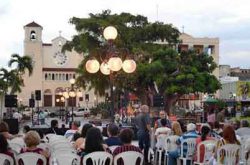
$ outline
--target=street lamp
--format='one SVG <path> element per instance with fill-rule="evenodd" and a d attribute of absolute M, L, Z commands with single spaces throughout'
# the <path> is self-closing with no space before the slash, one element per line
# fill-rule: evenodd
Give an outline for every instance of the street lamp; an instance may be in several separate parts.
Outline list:
<path fill-rule="evenodd" d="M 108 41 L 108 49 L 106 53 L 104 58 L 100 58 L 103 60 L 100 63 L 96 58 L 91 58 L 86 62 L 85 67 L 88 73 L 96 73 L 100 70 L 101 73 L 105 75 L 109 75 L 110 83 L 111 106 L 111 113 L 112 121 L 114 118 L 114 93 L 113 95 L 114 78 L 113 73 L 116 72 L 120 71 L 122 68 L 124 72 L 128 73 L 132 73 L 135 71 L 136 67 L 136 62 L 132 59 L 128 57 L 123 61 L 122 60 L 117 54 L 117 50 L 115 50 L 113 43 L 113 42 L 116 38 L 118 34 L 117 30 L 114 26 L 109 26 L 104 29 L 103 34 L 104 38 Z"/>
<path fill-rule="evenodd" d="M 65 100 L 65 98 L 62 93 L 63 92 L 59 92 L 58 94 L 62 97 L 56 99 L 56 101 L 59 105 L 60 109 L 59 107 L 59 118 L 63 118 L 61 119 L 64 120 L 63 113 L 63 108 L 62 108 L 64 104 Z"/>
<path fill-rule="evenodd" d="M 73 102 L 73 98 L 78 97 L 82 97 L 82 92 L 75 87 L 75 79 L 71 78 L 73 79 L 70 79 L 69 81 L 71 85 L 71 86 L 65 89 L 62 93 L 62 94 L 64 98 L 64 102 L 66 98 L 67 99 L 70 99 L 71 109 L 71 118 L 72 122 L 74 121 L 73 110 L 74 109 Z M 66 122 L 67 120 L 67 115 L 66 117 Z"/>

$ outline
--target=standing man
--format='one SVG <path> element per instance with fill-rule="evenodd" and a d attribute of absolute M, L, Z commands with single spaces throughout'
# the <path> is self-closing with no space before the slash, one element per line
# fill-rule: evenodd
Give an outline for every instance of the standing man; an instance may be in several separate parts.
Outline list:
<path fill-rule="evenodd" d="M 149 107 L 146 105 L 142 105 L 140 109 L 140 113 L 136 118 L 136 126 L 138 130 L 137 134 L 139 142 L 139 148 L 142 150 L 144 150 L 144 159 L 146 164 L 150 163 L 149 162 L 149 160 L 147 160 L 148 156 L 148 152 L 150 145 L 150 133 L 151 129 L 150 124 Z"/>

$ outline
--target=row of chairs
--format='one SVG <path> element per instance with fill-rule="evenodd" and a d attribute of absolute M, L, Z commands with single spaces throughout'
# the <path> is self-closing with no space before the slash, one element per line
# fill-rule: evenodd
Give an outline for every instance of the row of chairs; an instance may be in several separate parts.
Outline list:
<path fill-rule="evenodd" d="M 119 154 L 113 158 L 112 154 L 105 152 L 94 152 L 84 156 L 82 163 L 84 165 L 86 165 L 88 160 L 90 159 L 95 165 L 103 165 L 107 162 L 109 162 L 109 165 L 113 165 L 112 164 L 116 165 L 118 164 L 118 160 L 122 159 L 125 165 L 136 165 L 136 162 L 138 158 L 139 160 L 141 165 L 143 164 L 143 154 L 133 151 L 128 151 Z M 79 156 L 75 154 L 65 154 L 67 153 L 61 154 L 58 153 L 54 156 L 56 156 L 56 160 L 52 158 L 50 159 L 49 164 L 52 165 L 58 164 L 61 165 L 80 165 L 81 161 Z M 40 160 L 42 161 L 44 165 L 48 162 L 47 161 L 46 159 L 43 155 L 35 153 L 27 152 L 29 153 L 23 153 L 18 155 L 15 162 L 19 162 L 21 159 L 25 165 L 37 164 L 37 161 Z M 0 165 L 5 165 L 7 161 L 8 163 L 6 164 L 13 165 L 14 165 L 14 160 L 9 156 L 4 154 L 0 154 Z"/>
<path fill-rule="evenodd" d="M 181 151 L 180 156 L 178 160 L 178 165 L 182 161 L 184 165 L 189 161 L 192 163 L 193 161 L 194 153 L 197 152 L 197 160 L 193 164 L 200 165 L 205 165 L 211 163 L 216 159 L 212 159 L 214 154 L 215 154 L 217 141 L 215 140 L 209 140 L 201 142 L 197 147 L 197 151 L 196 150 L 196 139 L 194 138 L 190 138 L 183 141 L 182 140 L 181 147 Z M 236 160 L 238 154 L 240 157 L 240 163 L 243 164 L 247 164 L 247 160 L 245 160 L 245 156 L 246 152 L 244 146 L 246 140 L 250 138 L 250 137 L 242 137 L 241 140 L 241 146 L 234 144 L 228 144 L 221 147 L 217 152 L 217 164 L 221 164 L 218 160 L 220 160 L 221 154 L 222 152 L 224 156 L 224 162 L 228 165 L 235 165 Z M 176 140 L 180 137 L 176 136 L 169 136 L 167 137 L 166 137 L 164 146 L 160 148 L 157 148 L 154 155 L 154 164 L 157 165 L 161 165 L 162 163 L 162 153 L 165 153 L 164 162 L 164 164 L 167 164 L 168 152 L 172 151 L 177 149 Z M 202 146 L 203 146 L 204 152 L 204 156 L 202 159 L 200 156 Z M 153 150 L 151 149 L 149 153 L 153 153 Z M 184 147 L 185 145 L 185 150 L 186 152 L 184 154 Z"/>
<path fill-rule="evenodd" d="M 81 158 L 75 153 L 77 153 L 73 146 L 71 142 L 63 136 L 53 134 L 49 134 L 44 138 L 47 140 L 46 143 L 40 143 L 38 147 L 43 149 L 49 151 L 51 156 L 50 157 L 49 164 L 53 165 L 57 164 L 62 165 L 76 165 L 80 164 L 81 160 Z M 87 164 L 85 163 L 89 159 L 93 160 L 93 164 L 99 165 L 97 164 L 103 165 L 105 164 L 101 162 L 104 162 L 108 160 L 108 158 L 111 165 L 114 159 L 114 164 L 116 164 L 117 160 L 120 158 L 122 158 L 125 164 L 129 162 L 131 165 L 136 162 L 137 159 L 140 159 L 141 165 L 143 162 L 143 155 L 137 152 L 129 151 L 130 152 L 125 152 L 118 155 L 113 159 L 113 155 L 106 152 L 95 152 L 84 156 L 83 160 L 83 164 Z M 37 160 L 39 159 L 43 161 L 44 162 L 46 162 L 46 158 L 42 155 L 34 153 L 23 153 L 21 154 L 19 153 L 22 147 L 26 146 L 25 145 L 22 138 L 21 138 L 9 141 L 10 146 L 15 153 L 15 161 L 17 162 L 21 159 L 23 160 L 24 164 L 36 164 Z M 1 162 L 0 160 L 0 165 L 4 164 L 4 160 L 8 160 L 10 163 L 10 165 L 13 164 L 13 159 L 7 155 L 1 154 L 0 156 Z M 118 146 L 114 146 L 109 149 L 113 150 Z"/>

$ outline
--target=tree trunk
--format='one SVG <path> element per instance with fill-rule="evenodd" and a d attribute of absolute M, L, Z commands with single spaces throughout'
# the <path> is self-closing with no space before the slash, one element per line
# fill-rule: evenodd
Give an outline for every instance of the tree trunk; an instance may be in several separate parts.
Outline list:
<path fill-rule="evenodd" d="M 180 95 L 167 95 L 166 97 L 165 95 L 166 102 L 165 106 L 165 110 L 167 113 L 169 115 L 173 113 L 173 107 L 176 103 L 177 101 L 180 97 Z"/>

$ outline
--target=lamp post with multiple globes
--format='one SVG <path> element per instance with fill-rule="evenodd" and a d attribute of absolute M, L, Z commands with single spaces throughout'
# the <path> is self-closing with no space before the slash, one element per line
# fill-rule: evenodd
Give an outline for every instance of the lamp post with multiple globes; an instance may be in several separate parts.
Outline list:
<path fill-rule="evenodd" d="M 123 61 L 122 60 L 117 54 L 117 52 L 114 47 L 113 42 L 116 38 L 118 34 L 117 30 L 114 26 L 109 26 L 104 29 L 103 34 L 104 38 L 107 40 L 108 44 L 108 49 L 106 52 L 105 56 L 100 63 L 95 58 L 91 58 L 87 61 L 85 65 L 87 72 L 92 73 L 96 73 L 100 70 L 102 74 L 107 75 L 109 75 L 110 83 L 111 108 L 110 113 L 113 121 L 114 117 L 114 88 L 113 90 L 114 84 L 114 77 L 113 73 L 116 72 L 120 71 L 122 68 L 124 72 L 128 73 L 132 73 L 135 71 L 136 67 L 136 62 L 132 59 L 128 57 Z"/>
<path fill-rule="evenodd" d="M 59 95 L 62 97 L 56 99 L 56 102 L 60 104 L 60 108 L 59 113 L 59 115 L 60 113 L 59 118 L 62 118 L 62 122 L 64 120 L 63 113 L 63 108 L 62 108 L 64 104 L 65 100 L 65 97 L 61 95 L 63 94 L 60 92 L 59 91 Z"/>
<path fill-rule="evenodd" d="M 63 95 L 64 98 L 69 99 L 69 100 L 68 104 L 70 101 L 71 107 L 71 119 L 72 123 L 74 120 L 73 109 L 74 111 L 73 101 L 74 103 L 74 98 L 81 97 L 82 97 L 82 92 L 75 87 L 75 79 L 71 78 L 73 79 L 70 79 L 69 81 L 71 85 L 70 87 L 65 89 L 62 95 Z M 67 111 L 66 114 L 67 116 Z M 67 118 L 66 119 L 67 121 Z"/>

